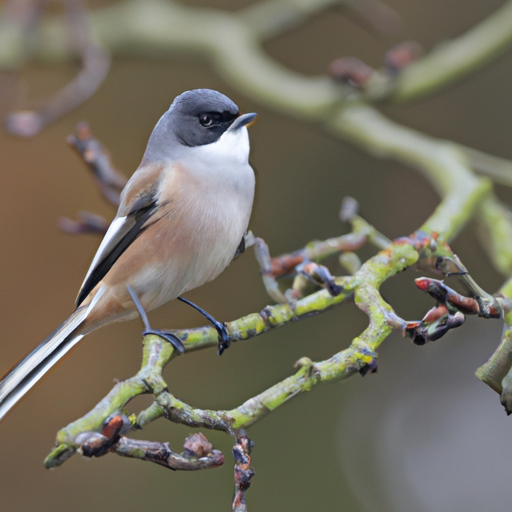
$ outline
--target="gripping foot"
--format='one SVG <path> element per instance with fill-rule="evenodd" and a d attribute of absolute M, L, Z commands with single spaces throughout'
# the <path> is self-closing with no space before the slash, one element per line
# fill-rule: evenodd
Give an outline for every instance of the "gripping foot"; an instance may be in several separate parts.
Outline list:
<path fill-rule="evenodd" d="M 170 332 L 151 328 L 147 315 L 138 297 L 133 289 L 127 284 L 127 288 L 133 301 L 142 320 L 145 329 L 142 333 L 143 336 L 151 334 L 158 336 L 171 344 L 175 349 L 179 355 L 183 354 L 185 349 L 183 343 L 177 336 Z"/>
<path fill-rule="evenodd" d="M 179 296 L 178 299 L 183 302 L 191 306 L 208 320 L 212 323 L 213 327 L 217 330 L 218 336 L 218 355 L 222 355 L 225 349 L 229 348 L 230 344 L 230 339 L 229 334 L 225 325 L 218 321 L 204 310 L 189 300 Z"/>

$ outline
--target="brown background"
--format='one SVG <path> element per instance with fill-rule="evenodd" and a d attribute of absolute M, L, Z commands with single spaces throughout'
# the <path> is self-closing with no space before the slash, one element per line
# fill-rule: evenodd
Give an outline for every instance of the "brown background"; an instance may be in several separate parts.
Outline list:
<path fill-rule="evenodd" d="M 0 225 L 1 341 L 0 373 L 4 372 L 48 334 L 72 311 L 75 295 L 98 242 L 93 236 L 69 237 L 56 229 L 56 217 L 88 209 L 112 217 L 115 212 L 98 196 L 81 163 L 63 142 L 79 120 L 87 120 L 112 154 L 116 165 L 129 175 L 137 166 L 152 127 L 176 95 L 189 88 L 210 87 L 226 93 L 245 111 L 259 112 L 259 121 L 251 130 L 252 160 L 258 171 L 258 198 L 250 228 L 268 241 L 274 255 L 299 248 L 312 239 L 339 235 L 347 229 L 336 220 L 342 196 L 352 195 L 360 201 L 362 214 L 390 238 L 410 233 L 420 225 L 438 203 L 434 191 L 417 173 L 394 162 L 378 161 L 323 133 L 321 129 L 276 114 L 231 89 L 204 62 L 174 54 L 167 59 L 116 58 L 105 83 L 91 100 L 32 140 L 21 140 L 0 133 Z M 256 445 L 252 458 L 256 473 L 248 498 L 251 511 L 311 510 L 452 511 L 507 509 L 511 499 L 511 427 L 494 394 L 472 375 L 499 343 L 501 324 L 474 320 L 440 342 L 418 349 L 395 333 L 381 348 L 378 374 L 316 389 L 279 410 L 249 430 Z M 224 468 L 196 473 L 173 473 L 160 467 L 111 456 L 92 461 L 76 456 L 54 471 L 45 470 L 41 462 L 52 446 L 56 431 L 91 408 L 110 388 L 115 380 L 134 375 L 140 362 L 140 323 L 132 322 L 108 327 L 92 335 L 18 405 L 0 425 L 0 509 L 4 511 L 209 510 L 228 510 L 232 492 L 231 440 L 222 434 L 206 432 L 210 440 L 227 455 Z M 190 404 L 211 408 L 230 408 L 292 373 L 294 361 L 303 356 L 321 360 L 344 348 L 366 326 L 366 317 L 351 305 L 235 346 L 219 359 L 211 349 L 178 359 L 165 371 L 170 390 Z M 429 49 L 439 42 L 458 35 L 502 4 L 499 0 L 388 1 L 402 16 L 401 33 L 393 37 L 376 37 L 337 12 L 326 13 L 264 46 L 274 58 L 305 74 L 322 74 L 331 60 L 342 55 L 355 55 L 378 67 L 388 46 L 412 38 Z M 389 117 L 436 137 L 446 138 L 512 159 L 510 139 L 512 60 L 511 51 L 471 77 L 418 104 L 384 109 Z M 259 278 L 257 266 L 250 250 L 216 281 L 187 295 L 221 320 L 230 320 L 262 308 L 269 302 Z M 0 77 L 0 106 L 3 112 L 27 104 L 25 99 L 47 97 L 73 75 L 71 65 L 33 65 L 21 70 L 16 79 L 7 75 Z M 420 318 L 433 303 L 413 287 L 414 272 L 407 272 L 386 283 L 383 294 L 403 318 Z M 469 226 L 453 245 L 476 279 L 491 292 L 502 283 L 484 257 Z M 189 307 L 173 302 L 150 315 L 154 327 L 189 327 L 203 322 Z M 135 437 L 167 441 L 177 450 L 190 429 L 159 420 Z M 218 1 L 216 6 L 233 9 L 233 2 Z M 503 199 L 512 199 L 508 190 L 498 190 Z M 196 0 L 194 4 L 211 6 L 215 3 Z M 134 402 L 133 411 L 148 402 Z"/>

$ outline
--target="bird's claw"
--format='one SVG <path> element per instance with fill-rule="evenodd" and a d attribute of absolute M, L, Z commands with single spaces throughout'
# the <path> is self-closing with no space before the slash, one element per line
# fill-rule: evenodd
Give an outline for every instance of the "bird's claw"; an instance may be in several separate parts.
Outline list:
<path fill-rule="evenodd" d="M 219 356 L 229 347 L 231 342 L 229 334 L 225 325 L 217 321 L 217 322 L 213 324 L 215 329 L 217 330 L 218 336 L 218 348 L 217 352 Z"/>

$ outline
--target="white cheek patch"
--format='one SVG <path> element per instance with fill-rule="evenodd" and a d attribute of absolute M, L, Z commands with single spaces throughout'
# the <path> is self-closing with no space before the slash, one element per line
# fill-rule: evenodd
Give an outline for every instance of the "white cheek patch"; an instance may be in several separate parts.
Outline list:
<path fill-rule="evenodd" d="M 213 143 L 190 148 L 194 154 L 194 157 L 210 165 L 216 162 L 221 162 L 225 165 L 242 164 L 246 164 L 248 161 L 250 147 L 249 140 L 248 131 L 245 126 L 233 132 L 227 131 L 223 133 L 219 140 Z"/>

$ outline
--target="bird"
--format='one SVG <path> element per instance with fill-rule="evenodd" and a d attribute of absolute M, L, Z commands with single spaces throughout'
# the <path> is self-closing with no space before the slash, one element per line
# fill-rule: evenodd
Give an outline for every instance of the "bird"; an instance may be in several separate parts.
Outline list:
<path fill-rule="evenodd" d="M 170 341 L 180 353 L 184 350 L 181 341 L 169 332 L 150 329 L 145 313 L 177 298 L 191 305 L 212 322 L 219 333 L 219 355 L 230 343 L 225 326 L 180 295 L 216 278 L 244 248 L 244 242 L 253 205 L 255 186 L 255 174 L 249 162 L 250 143 L 247 129 L 258 118 L 256 113 L 242 114 L 236 104 L 225 95 L 210 89 L 194 89 L 178 95 L 153 129 L 140 164 L 122 191 L 118 211 L 99 246 L 79 291 L 74 312 L 48 337 L 4 376 L 0 383 L 0 421 L 42 376 L 86 335 L 104 325 L 141 316 L 147 329 L 142 334 L 156 334 Z"/>

